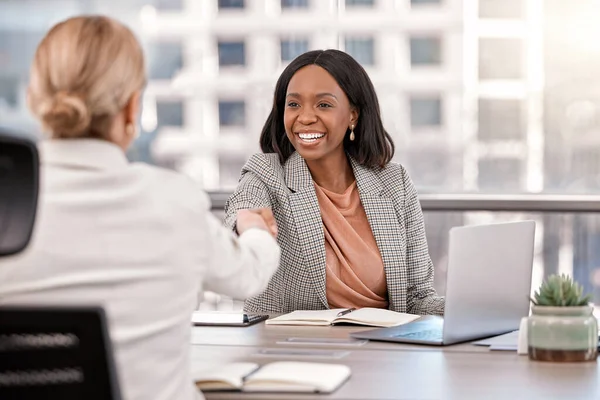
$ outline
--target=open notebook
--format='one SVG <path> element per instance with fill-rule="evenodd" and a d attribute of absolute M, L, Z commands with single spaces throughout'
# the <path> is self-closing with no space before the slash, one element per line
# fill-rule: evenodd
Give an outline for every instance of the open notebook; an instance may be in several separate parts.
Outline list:
<path fill-rule="evenodd" d="M 306 362 L 272 362 L 261 367 L 256 363 L 238 362 L 195 373 L 194 379 L 198 388 L 203 391 L 233 391 L 256 392 L 291 392 L 314 393 L 331 393 L 350 377 L 351 372 L 349 367 L 339 364 L 314 363 Z"/>
<path fill-rule="evenodd" d="M 380 327 L 388 327 L 397 326 L 411 322 L 419 318 L 421 316 L 410 314 L 396 312 L 384 309 L 374 308 L 361 308 L 356 310 L 348 309 L 338 309 L 307 311 L 295 311 L 267 320 L 265 324 L 272 325 L 320 325 L 324 326 L 343 323 L 361 325 Z"/>

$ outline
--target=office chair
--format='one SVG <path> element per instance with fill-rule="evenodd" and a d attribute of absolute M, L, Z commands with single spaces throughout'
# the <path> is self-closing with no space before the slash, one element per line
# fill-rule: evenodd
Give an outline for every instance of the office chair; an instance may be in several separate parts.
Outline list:
<path fill-rule="evenodd" d="M 104 310 L 100 308 L 90 307 L 64 307 L 0 307 L 0 399 L 13 400 L 29 399 L 94 400 L 121 400 Z"/>
<path fill-rule="evenodd" d="M 0 256 L 16 254 L 24 249 L 29 242 L 34 224 L 37 205 L 39 177 L 39 158 L 35 144 L 28 140 L 0 131 Z"/>
<path fill-rule="evenodd" d="M 104 311 L 98 307 L 74 307 L 0 306 L 0 400 L 44 399 L 79 400 L 122 400 Z M 14 255 L 25 249 L 30 240 L 35 220 L 38 196 L 39 174 L 39 159 L 36 145 L 28 140 L 0 131 L 0 257 Z"/>

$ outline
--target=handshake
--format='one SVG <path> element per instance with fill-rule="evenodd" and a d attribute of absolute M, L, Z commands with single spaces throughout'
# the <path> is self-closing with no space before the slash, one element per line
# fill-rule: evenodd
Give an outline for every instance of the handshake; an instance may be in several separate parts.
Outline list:
<path fill-rule="evenodd" d="M 275 239 L 277 236 L 277 225 L 273 214 L 271 208 L 259 208 L 257 209 L 241 209 L 237 211 L 236 230 L 240 235 L 247 230 L 253 228 L 257 228 L 265 230 L 271 234 Z"/>

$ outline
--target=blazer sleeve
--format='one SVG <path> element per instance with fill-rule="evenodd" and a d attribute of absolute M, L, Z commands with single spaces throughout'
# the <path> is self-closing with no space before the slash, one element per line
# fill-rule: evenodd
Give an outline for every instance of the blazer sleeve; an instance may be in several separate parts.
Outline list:
<path fill-rule="evenodd" d="M 225 204 L 225 211 L 224 222 L 230 229 L 235 230 L 236 226 L 237 211 L 241 209 L 266 208 L 272 208 L 272 204 L 268 192 L 267 186 L 254 172 L 245 170 L 242 173 L 237 187 Z"/>
<path fill-rule="evenodd" d="M 407 309 L 409 313 L 421 315 L 444 315 L 445 298 L 437 296 L 433 286 L 434 268 L 429 254 L 422 211 L 415 186 L 403 168 L 403 182 L 405 190 L 405 222 L 407 242 L 407 258 L 408 274 L 407 297 Z"/>

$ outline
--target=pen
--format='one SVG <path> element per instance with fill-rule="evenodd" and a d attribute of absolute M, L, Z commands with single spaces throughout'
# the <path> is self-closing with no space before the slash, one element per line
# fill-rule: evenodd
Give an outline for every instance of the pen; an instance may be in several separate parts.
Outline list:
<path fill-rule="evenodd" d="M 340 317 L 345 315 L 357 309 L 353 307 L 342 311 L 337 314 L 336 317 Z"/>

